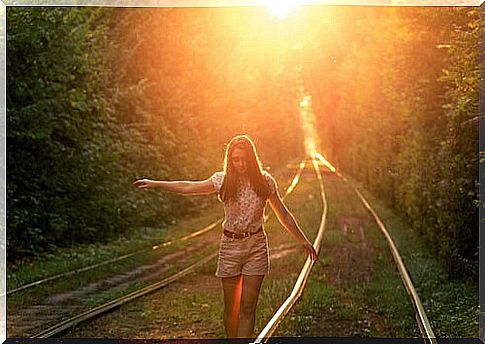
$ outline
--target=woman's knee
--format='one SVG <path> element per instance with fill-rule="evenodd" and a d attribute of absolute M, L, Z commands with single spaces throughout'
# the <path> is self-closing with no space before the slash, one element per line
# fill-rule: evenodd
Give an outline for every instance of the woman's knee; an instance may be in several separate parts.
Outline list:
<path fill-rule="evenodd" d="M 248 300 L 248 302 L 246 302 L 243 300 L 242 299 L 240 306 L 240 316 L 246 317 L 246 318 L 254 316 L 256 309 L 256 302 L 253 301 L 255 300 Z"/>

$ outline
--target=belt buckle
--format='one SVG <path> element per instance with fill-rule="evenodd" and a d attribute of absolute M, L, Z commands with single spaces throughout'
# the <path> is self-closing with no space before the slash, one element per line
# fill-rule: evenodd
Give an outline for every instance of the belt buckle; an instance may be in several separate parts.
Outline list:
<path fill-rule="evenodd" d="M 250 235 L 250 233 L 248 232 L 244 232 L 244 238 L 251 236 Z"/>

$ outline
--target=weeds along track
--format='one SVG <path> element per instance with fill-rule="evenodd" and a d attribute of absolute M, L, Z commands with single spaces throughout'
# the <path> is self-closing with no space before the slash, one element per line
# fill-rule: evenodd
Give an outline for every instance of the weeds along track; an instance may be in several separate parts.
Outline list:
<path fill-rule="evenodd" d="M 313 166 L 319 183 L 323 205 L 322 217 L 317 236 L 314 243 L 315 250 L 320 251 L 322 235 L 325 228 L 327 209 L 327 205 L 323 182 L 320 171 L 319 164 L 324 166 L 339 177 L 351 187 L 365 207 L 373 217 L 386 239 L 388 243 L 402 281 L 409 295 L 413 305 L 418 326 L 423 337 L 426 343 L 437 343 L 428 319 L 426 313 L 405 266 L 394 242 L 388 231 L 382 221 L 359 190 L 346 178 L 339 172 L 320 154 L 316 153 L 312 159 Z M 283 319 L 299 298 L 303 291 L 314 262 L 307 258 L 289 296 L 277 310 L 273 316 L 264 327 L 252 344 L 258 344 L 267 342 Z"/>
<path fill-rule="evenodd" d="M 214 259 L 217 255 L 218 236 L 213 238 L 201 239 L 197 242 L 162 256 L 153 263 L 141 266 L 125 273 L 116 275 L 96 282 L 85 285 L 74 291 L 65 292 L 48 296 L 43 303 L 32 306 L 9 313 L 10 335 L 19 335 L 37 338 L 53 337 L 80 323 L 108 312 L 121 305 L 166 286 L 193 272 L 198 268 Z M 169 241 L 99 263 L 40 280 L 21 287 L 17 291 L 25 290 L 41 284 L 74 275 L 123 260 L 135 255 L 160 249 L 178 242 L 182 242 L 208 233 L 220 223 L 222 218 L 203 228 L 183 237 Z M 120 294 L 126 294 L 128 290 L 132 290 L 131 286 L 133 281 L 147 282 L 168 274 L 168 276 L 156 282 L 142 287 L 130 293 L 95 307 L 91 306 L 87 311 L 86 300 L 98 299 L 101 293 Z M 298 168 L 285 192 L 283 198 L 287 197 L 294 190 L 298 183 L 306 162 L 305 160 L 299 164 Z M 265 221 L 270 217 L 265 216 Z"/>

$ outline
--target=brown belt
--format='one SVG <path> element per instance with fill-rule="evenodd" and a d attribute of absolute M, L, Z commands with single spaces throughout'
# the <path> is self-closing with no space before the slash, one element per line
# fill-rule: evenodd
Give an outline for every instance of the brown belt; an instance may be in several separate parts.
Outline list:
<path fill-rule="evenodd" d="M 257 231 L 253 232 L 249 232 L 235 233 L 225 230 L 223 232 L 224 235 L 230 238 L 237 239 L 241 239 L 252 236 L 253 235 L 259 233 L 262 229 L 262 227 L 260 227 Z"/>

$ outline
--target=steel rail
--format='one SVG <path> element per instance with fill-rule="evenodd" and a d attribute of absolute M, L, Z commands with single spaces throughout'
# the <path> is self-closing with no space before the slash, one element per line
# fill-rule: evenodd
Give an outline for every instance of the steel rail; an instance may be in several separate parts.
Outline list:
<path fill-rule="evenodd" d="M 127 254 L 109 259 L 105 261 L 69 271 L 48 277 L 32 282 L 11 290 L 7 291 L 7 296 L 17 292 L 51 281 L 70 276 L 87 271 L 119 261 L 148 251 L 150 248 L 146 248 L 139 250 Z M 183 237 L 158 244 L 150 247 L 152 250 L 156 250 L 170 245 L 179 241 L 185 241 L 206 233 L 215 228 L 218 224 L 222 222 L 223 218 L 220 218 L 207 226 L 197 231 Z M 304 160 L 300 163 L 299 168 L 286 191 L 284 198 L 292 192 L 298 183 L 303 169 L 307 160 Z M 0 297 L 4 296 L 5 294 L 1 292 Z"/>
<path fill-rule="evenodd" d="M 251 344 L 259 344 L 267 341 L 272 335 L 284 317 L 291 309 L 296 302 L 300 297 L 303 291 L 312 268 L 315 263 L 310 257 L 307 257 L 298 277 L 290 294 L 280 307 L 278 309 L 257 337 Z M 319 182 L 321 198 L 322 198 L 323 208 L 321 220 L 317 236 L 313 245 L 318 254 L 320 250 L 323 233 L 325 229 L 327 210 L 327 206 L 326 197 L 321 174 L 319 170 L 318 164 L 314 158 L 312 160 L 313 166 Z"/>
<path fill-rule="evenodd" d="M 222 220 L 222 218 L 217 220 L 209 225 L 195 232 L 180 238 L 169 241 L 147 248 L 139 250 L 98 263 L 73 270 L 55 275 L 39 280 L 32 282 L 11 290 L 6 292 L 8 296 L 12 294 L 44 283 L 80 273 L 87 271 L 122 260 L 142 253 L 147 252 L 151 249 L 156 250 L 160 248 L 168 246 L 178 241 L 184 241 L 201 235 L 211 230 L 217 226 Z M 4 295 L 5 294 L 0 294 L 0 297 Z"/>
<path fill-rule="evenodd" d="M 370 205 L 359 190 L 345 177 L 334 168 L 331 170 L 352 188 L 368 211 L 372 214 L 378 226 L 386 238 L 390 246 L 392 255 L 395 261 L 403 283 L 412 301 L 416 314 L 416 319 L 423 338 L 429 339 L 432 344 L 436 344 L 437 342 L 424 308 L 420 299 L 415 289 L 411 279 L 397 248 L 393 240 L 385 226 L 377 214 Z M 325 165 L 333 167 L 323 156 L 317 155 L 320 161 Z"/>
<path fill-rule="evenodd" d="M 176 273 L 158 282 L 119 298 L 106 303 L 68 319 L 32 336 L 32 338 L 47 338 L 52 337 L 80 323 L 105 313 L 128 302 L 152 292 L 153 292 L 174 282 L 190 273 L 199 267 L 207 263 L 218 255 L 218 251 Z"/>
<path fill-rule="evenodd" d="M 294 190 L 296 186 L 299 182 L 302 172 L 306 165 L 307 159 L 305 159 L 300 162 L 299 167 L 292 181 L 286 190 L 285 195 L 282 197 L 284 198 L 288 195 Z"/>
<path fill-rule="evenodd" d="M 101 315 L 123 304 L 152 292 L 168 285 L 187 275 L 198 267 L 208 262 L 217 256 L 218 252 L 215 253 L 204 258 L 200 261 L 160 281 L 133 292 L 129 294 L 103 304 L 94 308 L 72 317 L 34 335 L 32 338 L 47 338 L 55 336 L 80 323 Z M 295 188 L 299 181 L 302 171 L 306 165 L 306 160 L 303 160 L 300 164 L 298 169 L 290 185 L 285 192 L 284 198 L 290 194 Z M 191 237 L 189 236 L 183 237 L 185 238 Z"/>

